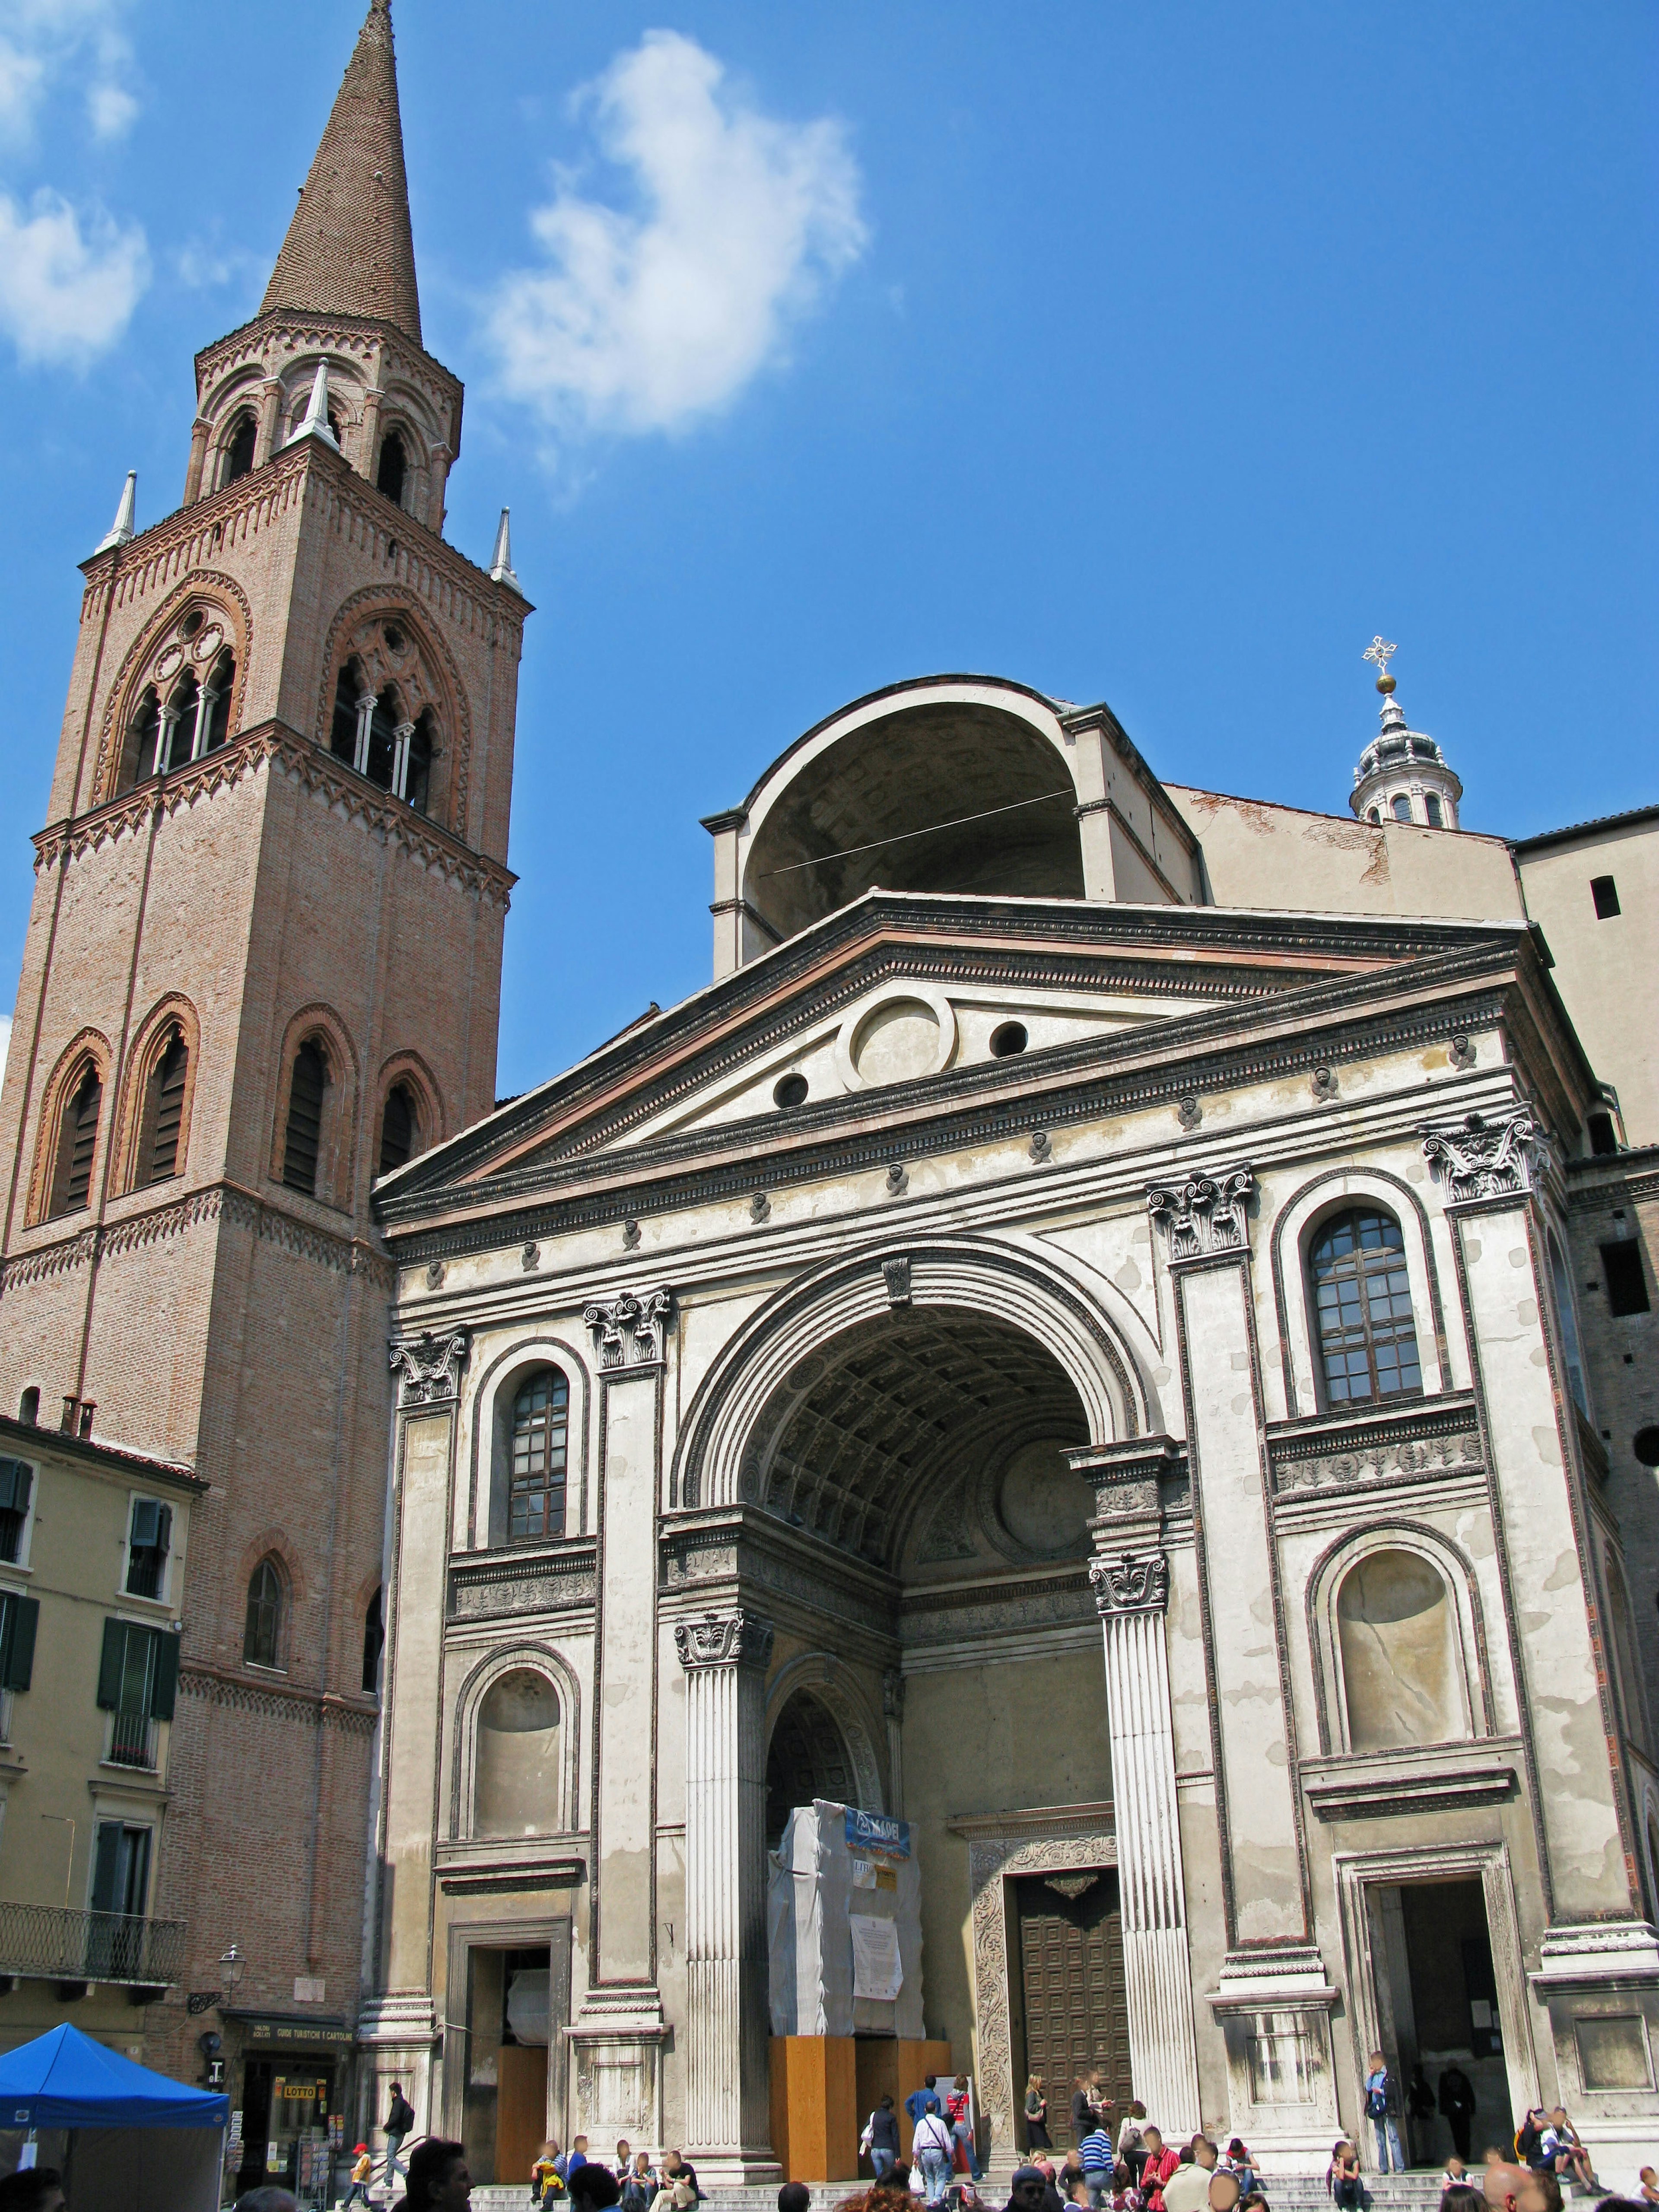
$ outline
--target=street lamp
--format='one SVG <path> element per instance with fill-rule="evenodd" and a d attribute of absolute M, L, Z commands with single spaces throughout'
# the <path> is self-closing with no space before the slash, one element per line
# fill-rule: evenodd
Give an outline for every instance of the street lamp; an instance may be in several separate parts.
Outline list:
<path fill-rule="evenodd" d="M 220 1979 L 225 2005 L 229 2005 L 246 1972 L 246 1962 L 234 1940 L 220 1960 Z"/>

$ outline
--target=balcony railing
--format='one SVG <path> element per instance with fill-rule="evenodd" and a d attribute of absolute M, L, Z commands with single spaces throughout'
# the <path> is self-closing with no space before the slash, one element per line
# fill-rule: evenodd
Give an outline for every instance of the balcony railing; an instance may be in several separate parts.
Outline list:
<path fill-rule="evenodd" d="M 111 1741 L 108 1759 L 111 1763 L 152 1771 L 156 1766 L 156 1729 L 155 1722 L 148 1715 L 118 1712 L 112 1715 Z"/>
<path fill-rule="evenodd" d="M 186 1923 L 0 1900 L 0 1973 L 33 1978 L 162 1988 L 178 1983 L 182 1974 Z"/>

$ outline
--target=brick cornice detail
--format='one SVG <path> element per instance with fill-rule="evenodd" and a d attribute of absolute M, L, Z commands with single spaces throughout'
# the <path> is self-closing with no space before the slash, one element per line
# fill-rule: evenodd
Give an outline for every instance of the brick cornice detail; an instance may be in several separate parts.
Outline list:
<path fill-rule="evenodd" d="M 76 859 L 237 784 L 270 763 L 346 813 L 349 819 L 404 849 L 422 866 L 505 908 L 517 877 L 506 866 L 475 852 L 451 832 L 387 795 L 285 725 L 272 720 L 244 732 L 201 759 L 143 783 L 114 800 L 35 834 L 36 870 Z"/>
<path fill-rule="evenodd" d="M 179 1668 L 179 1691 L 220 1705 L 319 1726 L 333 1726 L 357 1735 L 372 1735 L 379 1714 L 379 1703 L 268 1680 L 253 1680 L 236 1671 L 202 1660 L 185 1659 Z"/>
<path fill-rule="evenodd" d="M 234 1183 L 222 1181 L 193 1191 L 183 1197 L 14 1254 L 0 1267 L 0 1295 L 82 1266 L 138 1250 L 196 1227 L 223 1219 L 335 1272 L 369 1275 L 389 1294 L 395 1273 L 384 1251 L 362 1237 L 336 1235 L 311 1224 Z"/>

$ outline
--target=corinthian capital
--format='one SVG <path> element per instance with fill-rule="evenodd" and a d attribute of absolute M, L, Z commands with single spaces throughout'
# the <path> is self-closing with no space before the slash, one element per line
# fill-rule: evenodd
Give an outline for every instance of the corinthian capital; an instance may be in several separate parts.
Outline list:
<path fill-rule="evenodd" d="M 470 1333 L 463 1328 L 441 1338 L 428 1331 L 417 1339 L 394 1340 L 389 1347 L 391 1371 L 400 1378 L 401 1402 L 405 1406 L 433 1404 L 458 1395 L 459 1373 L 470 1350 Z"/>
<path fill-rule="evenodd" d="M 583 1320 L 593 1336 L 601 1372 L 653 1366 L 663 1361 L 665 1326 L 672 1310 L 672 1293 L 664 1287 L 639 1295 L 626 1291 L 614 1299 L 593 1301 L 586 1307 Z"/>
<path fill-rule="evenodd" d="M 1479 1200 L 1524 1195 L 1535 1187 L 1547 1158 L 1547 1144 L 1528 1110 L 1521 1109 L 1491 1124 L 1476 1112 L 1449 1127 L 1422 1129 L 1424 1157 L 1444 1176 L 1451 1203 L 1465 1203 Z"/>
<path fill-rule="evenodd" d="M 1199 1171 L 1182 1180 L 1154 1184 L 1147 1191 L 1148 1212 L 1165 1234 L 1168 1259 L 1172 1265 L 1246 1249 L 1245 1206 L 1255 1183 L 1249 1165 L 1241 1163 L 1229 1168 Z"/>
<path fill-rule="evenodd" d="M 1169 1567 L 1166 1555 L 1160 1550 L 1138 1555 L 1127 1553 L 1115 1559 L 1098 1559 L 1091 1565 L 1090 1579 L 1094 1589 L 1097 1608 L 1103 1617 L 1139 1612 L 1164 1612 L 1167 1607 L 1169 1591 Z"/>
<path fill-rule="evenodd" d="M 775 1633 L 773 1624 L 759 1616 L 737 1607 L 726 1612 L 708 1611 L 700 1619 L 675 1624 L 676 1646 L 682 1666 L 688 1673 L 720 1667 L 749 1666 L 763 1668 L 769 1662 Z"/>

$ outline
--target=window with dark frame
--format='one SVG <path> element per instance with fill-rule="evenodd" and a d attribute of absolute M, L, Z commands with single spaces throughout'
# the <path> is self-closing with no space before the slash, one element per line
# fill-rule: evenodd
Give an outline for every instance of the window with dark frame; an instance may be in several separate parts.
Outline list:
<path fill-rule="evenodd" d="M 259 1562 L 250 1579 L 246 1601 L 243 1657 L 247 1663 L 274 1668 L 280 1665 L 282 1620 L 283 1589 L 281 1574 L 274 1560 L 268 1557 Z"/>
<path fill-rule="evenodd" d="M 561 1371 L 550 1366 L 536 1371 L 520 1387 L 513 1405 L 507 1536 L 510 1543 L 537 1542 L 564 1533 L 568 1395 L 568 1382 Z"/>
<path fill-rule="evenodd" d="M 319 1042 L 307 1039 L 296 1053 L 291 1075 L 282 1179 L 286 1187 L 314 1197 L 317 1194 L 317 1179 L 324 1106 L 328 1079 L 327 1065 Z"/>
<path fill-rule="evenodd" d="M 1392 812 L 1396 820 L 1404 822 L 1412 820 L 1412 812 L 1409 797 L 1404 794 L 1396 794 L 1392 801 Z"/>
<path fill-rule="evenodd" d="M 171 1508 L 155 1499 L 137 1498 L 132 1501 L 125 1590 L 127 1595 L 159 1600 L 164 1593 L 166 1565 L 170 1544 Z"/>
<path fill-rule="evenodd" d="M 1325 1223 L 1310 1249 L 1309 1270 L 1314 1298 L 1317 1340 L 1327 1403 L 1334 1407 L 1389 1397 L 1421 1395 L 1422 1381 L 1402 1234 L 1395 1219 L 1380 1210 L 1352 1208 Z"/>
<path fill-rule="evenodd" d="M 245 411 L 239 419 L 226 452 L 222 482 L 226 486 L 252 472 L 257 446 L 258 428 L 256 416 Z"/>
<path fill-rule="evenodd" d="M 156 1758 L 152 1723 L 173 1718 L 178 1682 L 179 1636 L 175 1632 L 107 1617 L 105 1621 L 96 1697 L 98 1706 L 113 1715 L 109 1759 L 115 1764 L 153 1770 Z"/>
<path fill-rule="evenodd" d="M 1618 1150 L 1616 1128 L 1611 1115 L 1604 1112 L 1594 1112 L 1588 1116 L 1586 1125 L 1592 1156 L 1606 1156 L 1614 1154 Z"/>
<path fill-rule="evenodd" d="M 1425 810 L 1429 826 L 1438 829 L 1444 826 L 1443 809 L 1439 795 L 1431 793 L 1425 795 Z"/>
<path fill-rule="evenodd" d="M 400 434 L 394 428 L 382 441 L 376 474 L 376 489 L 395 503 L 402 504 L 407 466 L 405 449 Z"/>
<path fill-rule="evenodd" d="M 1598 920 L 1617 917 L 1621 911 L 1615 880 L 1611 875 L 1592 878 L 1590 884 L 1595 915 Z"/>
<path fill-rule="evenodd" d="M 1610 1316 L 1619 1317 L 1650 1312 L 1650 1300 L 1642 1262 L 1640 1246 L 1634 1238 L 1604 1243 L 1599 1249 Z"/>
<path fill-rule="evenodd" d="M 15 1565 L 20 1559 L 22 1537 L 32 1496 L 34 1469 L 27 1463 L 11 1457 L 0 1457 L 0 1561 Z"/>

